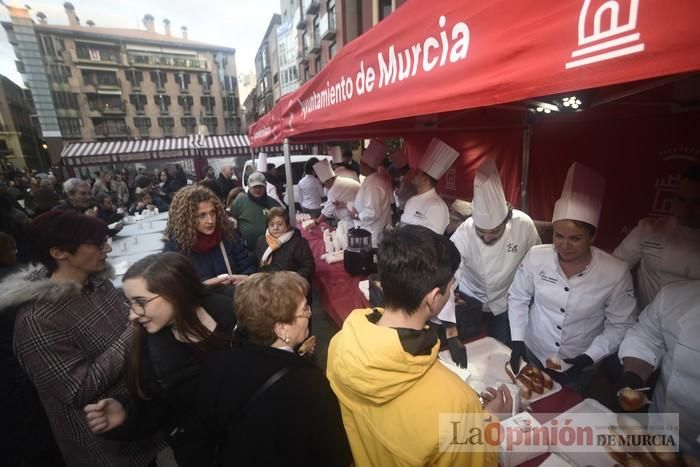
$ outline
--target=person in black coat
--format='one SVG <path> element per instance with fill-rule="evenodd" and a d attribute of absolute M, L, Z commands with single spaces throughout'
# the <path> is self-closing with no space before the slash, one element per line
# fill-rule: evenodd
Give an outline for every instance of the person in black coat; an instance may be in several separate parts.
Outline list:
<path fill-rule="evenodd" d="M 183 255 L 172 252 L 148 256 L 137 262 L 125 273 L 122 284 L 129 310 L 129 319 L 137 325 L 128 359 L 127 378 L 129 394 L 101 400 L 85 407 L 87 421 L 92 431 L 112 439 L 129 440 L 140 439 L 158 431 L 170 434 L 168 440 L 180 467 L 209 466 L 212 462 L 217 441 L 202 436 L 203 430 L 195 424 L 194 410 L 197 388 L 197 382 L 202 366 L 213 352 L 229 346 L 235 319 L 232 308 L 232 297 L 209 292 L 199 280 L 192 265 Z"/>
<path fill-rule="evenodd" d="M 216 458 L 222 467 L 276 465 L 315 467 L 348 466 L 353 462 L 338 402 L 322 372 L 302 356 L 314 352 L 308 334 L 307 322 L 312 314 L 306 299 L 309 284 L 297 274 L 287 271 L 254 274 L 237 287 L 233 306 L 238 320 L 232 348 L 215 354 L 207 361 L 201 375 L 196 411 L 200 419 L 199 425 L 209 430 L 208 436 L 220 440 Z"/>
<path fill-rule="evenodd" d="M 260 270 L 285 270 L 297 272 L 310 283 L 315 271 L 315 263 L 313 255 L 307 240 L 302 237 L 298 229 L 291 227 L 288 212 L 282 208 L 278 207 L 269 210 L 267 216 L 267 230 L 265 235 L 259 238 L 255 252 L 258 266 Z"/>

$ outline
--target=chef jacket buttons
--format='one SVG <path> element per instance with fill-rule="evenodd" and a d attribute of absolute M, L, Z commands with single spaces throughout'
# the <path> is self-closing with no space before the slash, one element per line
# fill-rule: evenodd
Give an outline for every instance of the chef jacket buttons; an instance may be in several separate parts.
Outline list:
<path fill-rule="evenodd" d="M 555 342 L 555 346 L 559 347 L 560 346 L 559 342 Z"/>
<path fill-rule="evenodd" d="M 565 309 L 564 308 L 560 308 L 560 312 L 564 313 L 565 311 Z"/>
<path fill-rule="evenodd" d="M 556 326 L 558 330 L 561 330 L 562 329 L 561 326 L 558 325 Z"/>
<path fill-rule="evenodd" d="M 569 291 L 569 287 L 565 287 L 564 289 L 567 293 Z"/>

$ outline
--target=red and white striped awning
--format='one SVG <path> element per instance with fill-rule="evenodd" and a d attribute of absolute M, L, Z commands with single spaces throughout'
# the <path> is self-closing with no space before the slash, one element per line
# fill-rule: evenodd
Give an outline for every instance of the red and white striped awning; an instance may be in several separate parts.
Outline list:
<path fill-rule="evenodd" d="M 108 141 L 95 141 L 70 143 L 64 147 L 61 157 L 66 166 L 87 166 L 142 162 L 151 160 L 174 159 L 186 159 L 198 156 L 209 158 L 221 158 L 243 156 L 251 156 L 251 151 L 247 135 L 215 135 L 211 136 L 197 135 L 193 135 L 186 137 L 181 137 L 146 139 L 128 139 Z M 310 153 L 309 146 L 302 144 L 293 144 L 290 151 L 295 154 Z M 283 149 L 281 145 L 277 145 L 259 149 L 271 153 L 282 153 Z"/>

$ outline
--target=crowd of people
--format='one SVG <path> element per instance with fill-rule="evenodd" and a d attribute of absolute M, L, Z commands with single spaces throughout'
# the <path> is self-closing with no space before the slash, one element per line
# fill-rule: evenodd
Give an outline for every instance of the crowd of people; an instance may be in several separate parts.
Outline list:
<path fill-rule="evenodd" d="M 671 217 L 642 220 L 612 253 L 595 247 L 606 180 L 589 168 L 576 162 L 569 170 L 551 220 L 552 240 L 548 244 L 531 217 L 507 203 L 495 161 L 486 158 L 476 172 L 472 202 L 457 200 L 449 207 L 436 191 L 436 185 L 460 153 L 439 139 L 433 139 L 417 164 L 409 166 L 405 152 L 373 139 L 357 162 L 337 145 L 328 149 L 333 161 L 309 159 L 299 186 L 299 208 L 320 224 L 333 222 L 367 230 L 377 251 L 377 276 L 372 278 L 371 308 L 353 310 L 329 345 L 326 375 L 315 364 L 310 292 L 316 263 L 308 242 L 289 217 L 274 169 L 263 164 L 248 177 L 245 192 L 230 165 L 198 182 L 190 184 L 177 166 L 149 175 L 99 173 L 94 182 L 73 178 L 64 181 L 51 206 L 23 201 L 7 184 L 0 195 L 2 201 L 0 331 L 5 421 L 12 428 L 4 454 L 19 465 L 149 466 L 167 443 L 179 466 L 289 465 L 497 465 L 496 448 L 478 443 L 466 451 L 440 449 L 437 426 L 440 413 L 465 413 L 468 427 L 483 429 L 489 421 L 511 415 L 513 398 L 506 385 L 478 394 L 436 360 L 439 350 L 446 347 L 455 364 L 466 367 L 469 361 L 464 342 L 482 330 L 511 349 L 510 367 L 516 375 L 525 363 L 552 372 L 555 381 L 585 396 L 594 377 L 607 377 L 611 388 L 637 391 L 656 380 L 649 411 L 680 413 L 681 450 L 700 455 L 697 394 L 700 329 L 700 166 L 690 167 L 682 173 Z M 110 236 L 119 233 L 121 217 L 146 210 L 169 211 L 163 252 L 146 256 L 129 267 L 118 290 L 110 280 Z"/>

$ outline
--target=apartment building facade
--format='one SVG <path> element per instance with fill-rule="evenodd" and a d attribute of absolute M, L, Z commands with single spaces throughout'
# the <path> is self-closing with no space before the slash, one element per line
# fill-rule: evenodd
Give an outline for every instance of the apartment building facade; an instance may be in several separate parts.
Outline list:
<path fill-rule="evenodd" d="M 45 15 L 37 13 L 35 22 L 26 8 L 8 7 L 11 21 L 2 24 L 17 56 L 17 66 L 33 96 L 37 109 L 36 121 L 45 137 L 72 140 L 122 139 L 130 137 L 149 138 L 191 135 L 205 127 L 210 135 L 240 133 L 242 117 L 236 72 L 235 49 L 191 41 L 187 35 L 187 28 L 183 26 L 179 38 L 172 34 L 170 21 L 163 19 L 163 32 L 155 32 L 155 18 L 147 14 L 142 21 L 146 30 L 97 27 L 91 20 L 81 25 L 72 3 L 66 2 L 64 6 L 68 21 L 68 26 L 49 24 Z"/>

